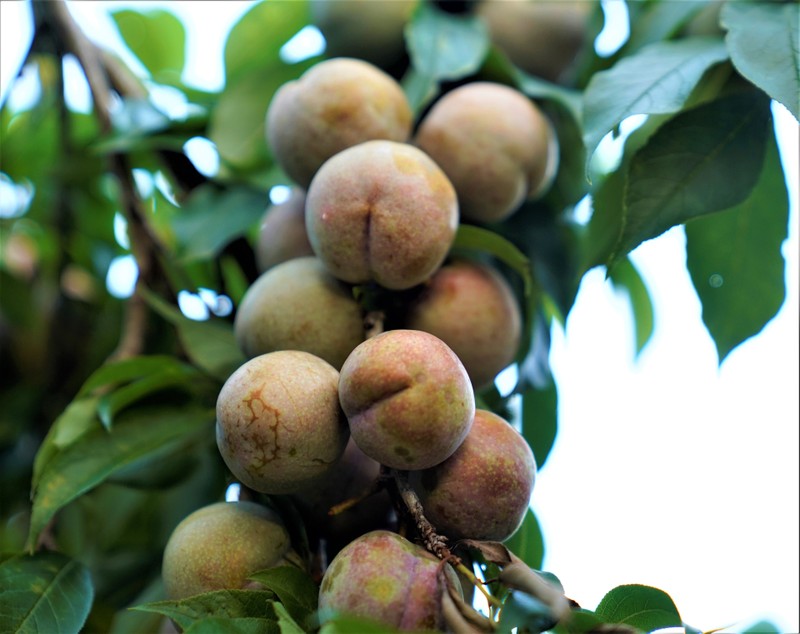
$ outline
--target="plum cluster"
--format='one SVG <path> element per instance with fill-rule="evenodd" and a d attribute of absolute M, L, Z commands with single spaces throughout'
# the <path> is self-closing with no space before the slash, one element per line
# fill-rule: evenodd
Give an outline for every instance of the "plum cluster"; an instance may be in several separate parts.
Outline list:
<path fill-rule="evenodd" d="M 537 467 L 529 445 L 507 421 L 476 406 L 475 391 L 485 387 L 515 358 L 521 335 L 520 307 L 505 277 L 489 263 L 450 257 L 459 222 L 492 222 L 505 219 L 550 186 L 558 160 L 557 142 L 548 120 L 528 98 L 508 86 L 483 82 L 469 83 L 443 95 L 416 125 L 402 88 L 392 77 L 364 60 L 336 58 L 318 64 L 276 92 L 266 115 L 267 138 L 274 158 L 296 185 L 289 199 L 266 214 L 255 253 L 262 272 L 241 300 L 234 322 L 235 338 L 248 360 L 227 379 L 217 399 L 216 442 L 224 462 L 238 481 L 258 493 L 290 496 L 314 536 L 330 546 L 333 557 L 321 581 L 320 609 L 374 618 L 402 629 L 440 628 L 443 623 L 438 600 L 446 584 L 457 585 L 454 571 L 397 533 L 397 517 L 386 489 L 376 485 L 393 470 L 402 471 L 436 531 L 449 539 L 506 540 L 519 528 L 530 500 Z M 187 517 L 174 533 L 165 552 L 164 575 L 168 593 L 175 598 L 213 589 L 245 586 L 249 572 L 295 560 L 281 519 L 253 502 L 214 504 Z M 219 557 L 201 548 L 203 533 L 225 535 L 227 552 Z M 327 509 L 362 496 L 364 500 L 333 517 Z"/>

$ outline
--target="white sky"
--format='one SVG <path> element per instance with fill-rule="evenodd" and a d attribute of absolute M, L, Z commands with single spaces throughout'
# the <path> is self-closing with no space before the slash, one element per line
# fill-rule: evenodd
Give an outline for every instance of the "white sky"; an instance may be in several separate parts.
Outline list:
<path fill-rule="evenodd" d="M 560 391 L 560 429 L 556 445 L 535 486 L 533 504 L 544 530 L 548 552 L 544 567 L 560 576 L 569 596 L 591 610 L 608 590 L 622 583 L 644 583 L 669 591 L 686 622 L 703 629 L 729 626 L 732 633 L 761 618 L 772 619 L 784 632 L 799 632 L 799 542 L 798 371 L 798 125 L 780 105 L 774 109 L 778 124 L 780 149 L 789 178 L 791 206 L 790 236 L 783 249 L 787 262 L 787 297 L 784 307 L 759 336 L 741 345 L 718 369 L 714 346 L 702 324 L 699 303 L 684 265 L 684 232 L 678 228 L 639 247 L 631 256 L 644 275 L 654 301 L 657 321 L 654 337 L 638 361 L 634 361 L 632 323 L 628 302 L 615 292 L 598 269 L 585 278 L 565 331 L 554 327 L 551 360 Z M 74 14 L 91 38 L 120 52 L 136 68 L 136 61 L 125 51 L 107 13 L 109 7 L 169 6 L 184 22 L 188 29 L 186 82 L 215 90 L 223 85 L 222 48 L 227 30 L 253 2 L 117 2 L 70 2 Z M 1 67 L 0 94 L 4 98 L 31 34 L 26 3 L 0 2 Z"/>

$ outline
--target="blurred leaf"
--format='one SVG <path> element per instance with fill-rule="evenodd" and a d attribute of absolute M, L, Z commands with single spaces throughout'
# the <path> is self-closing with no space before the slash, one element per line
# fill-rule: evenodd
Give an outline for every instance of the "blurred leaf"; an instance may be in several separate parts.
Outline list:
<path fill-rule="evenodd" d="M 404 76 L 401 83 L 408 102 L 414 115 L 417 116 L 436 96 L 438 92 L 438 83 L 433 77 L 426 75 L 411 67 Z"/>
<path fill-rule="evenodd" d="M 188 319 L 175 307 L 169 304 L 152 293 L 146 292 L 145 298 L 153 309 L 165 319 L 176 327 L 182 344 L 192 363 L 213 377 L 223 381 L 227 379 L 233 371 L 245 362 L 245 358 L 238 346 L 230 323 L 222 320 L 211 319 L 201 322 Z"/>
<path fill-rule="evenodd" d="M 505 546 L 522 560 L 527 565 L 532 568 L 537 570 L 541 568 L 544 557 L 545 548 L 544 541 L 540 526 L 533 511 L 529 508 L 526 512 L 522 525 L 513 536 L 504 542 Z"/>
<path fill-rule="evenodd" d="M 224 283 L 224 291 L 232 300 L 234 306 L 238 306 L 249 287 L 249 282 L 240 265 L 233 256 L 222 256 L 220 263 L 220 267 Z"/>
<path fill-rule="evenodd" d="M 706 70 L 712 65 L 726 59 L 727 53 L 723 43 L 715 39 L 693 38 L 672 42 L 661 42 L 650 45 L 633 55 L 622 59 L 609 70 L 596 73 L 583 94 L 585 139 L 587 167 L 598 145 L 605 135 L 617 127 L 619 123 L 631 115 L 669 113 L 679 111 Z"/>
<path fill-rule="evenodd" d="M 162 74 L 168 74 L 178 79 L 183 70 L 185 61 L 185 46 L 186 34 L 182 23 L 177 17 L 168 11 L 157 9 L 146 11 L 136 11 L 124 9 L 112 12 L 111 16 L 114 20 L 126 44 L 155 78 Z"/>
<path fill-rule="evenodd" d="M 337 615 L 332 618 L 326 620 L 318 634 L 399 634 L 399 630 L 390 627 L 374 620 L 347 615 Z"/>
<path fill-rule="evenodd" d="M 721 11 L 721 24 L 727 31 L 726 42 L 733 64 L 742 75 L 764 91 L 772 98 L 786 106 L 796 119 L 800 119 L 800 27 L 800 5 L 795 2 L 726 2 Z"/>
<path fill-rule="evenodd" d="M 224 58 L 227 87 L 231 87 L 243 76 L 254 70 L 262 70 L 272 66 L 280 60 L 279 52 L 282 46 L 310 21 L 308 2 L 304 0 L 285 2 L 278 0 L 267 0 L 255 4 L 233 27 L 227 37 L 224 53 Z"/>
<path fill-rule="evenodd" d="M 785 299 L 785 262 L 780 248 L 787 237 L 789 209 L 788 193 L 775 139 L 771 136 L 759 180 L 746 200 L 730 209 L 686 223 L 687 267 L 703 307 L 703 320 L 716 345 L 720 364 L 733 348 L 760 331 L 779 310 Z"/>
<path fill-rule="evenodd" d="M 171 124 L 171 119 L 146 98 L 123 98 L 121 107 L 115 109 L 112 114 L 112 122 L 116 135 L 103 143 L 114 143 L 123 148 L 130 146 L 135 147 L 135 143 L 143 136 L 168 129 Z M 98 151 L 108 151 L 108 146 L 100 145 Z"/>
<path fill-rule="evenodd" d="M 94 591 L 89 571 L 81 564 L 58 553 L 41 552 L 34 555 L 19 555 L 4 559 L 0 565 L 0 620 L 3 625 L 3 631 L 21 634 L 38 634 L 45 632 L 56 634 L 72 634 L 80 631 L 89 613 L 93 601 Z"/>
<path fill-rule="evenodd" d="M 670 627 L 680 627 L 682 623 L 679 613 L 673 601 L 668 594 L 659 589 L 642 585 L 622 585 L 611 590 L 605 595 L 594 613 L 605 622 L 626 624 L 647 631 Z"/>
<path fill-rule="evenodd" d="M 487 26 L 479 17 L 472 15 L 448 13 L 439 9 L 432 3 L 424 2 L 419 5 L 406 28 L 405 36 L 408 52 L 414 69 L 422 75 L 438 81 L 459 79 L 478 71 L 489 50 L 489 38 Z"/>
<path fill-rule="evenodd" d="M 609 277 L 617 290 L 621 290 L 626 293 L 631 304 L 634 320 L 636 355 L 640 354 L 652 336 L 654 328 L 654 309 L 649 292 L 639 272 L 629 258 L 623 258 L 609 271 Z"/>
<path fill-rule="evenodd" d="M 692 218 L 724 209 L 739 203 L 749 195 L 761 172 L 770 119 L 769 101 L 759 92 L 754 91 L 725 97 L 680 114 L 666 123 L 650 137 L 647 144 L 631 159 L 624 196 L 621 233 L 610 258 L 610 263 L 617 261 L 642 242 Z"/>
<path fill-rule="evenodd" d="M 498 625 L 498 631 L 502 633 L 511 633 L 515 628 L 530 634 L 537 634 L 549 630 L 555 625 L 556 621 L 547 605 L 539 599 L 520 591 L 513 591 L 504 603 Z"/>
<path fill-rule="evenodd" d="M 539 471 L 543 467 L 555 440 L 557 432 L 557 409 L 558 397 L 556 383 L 551 380 L 547 386 L 540 388 L 531 387 L 522 393 L 522 434 L 532 449 Z"/>
<path fill-rule="evenodd" d="M 179 215 L 174 218 L 173 226 L 178 244 L 178 254 L 183 262 L 208 259 L 216 256 L 230 241 L 242 235 L 262 218 L 267 202 L 267 197 L 264 192 L 242 186 L 223 188 L 207 183 L 195 189 L 186 201 Z"/>
<path fill-rule="evenodd" d="M 35 544 L 41 531 L 58 510 L 80 495 L 96 486 L 115 472 L 158 449 L 165 443 L 189 433 L 205 425 L 211 426 L 214 419 L 214 411 L 189 407 L 163 407 L 156 408 L 141 408 L 123 413 L 110 433 L 101 428 L 90 431 L 82 437 L 81 442 L 69 446 L 52 457 L 44 466 L 36 488 L 33 492 L 33 506 L 28 543 L 31 548 Z"/>
<path fill-rule="evenodd" d="M 276 595 L 293 619 L 303 624 L 309 616 L 316 610 L 319 590 L 316 583 L 303 571 L 293 566 L 280 566 L 255 572 L 249 578 L 261 584 Z"/>
<path fill-rule="evenodd" d="M 159 613 L 170 618 L 183 629 L 187 629 L 195 622 L 211 617 L 223 617 L 227 619 L 252 618 L 271 620 L 271 611 L 269 605 L 274 595 L 266 591 L 230 590 L 220 590 L 197 595 L 180 600 L 154 602 L 136 606 L 132 609 Z"/>
<path fill-rule="evenodd" d="M 138 356 L 127 359 L 106 364 L 97 369 L 84 383 L 77 396 L 81 397 L 89 395 L 98 388 L 127 382 L 150 375 L 168 367 L 176 370 L 186 366 L 173 357 L 165 355 L 152 355 L 150 356 Z"/>
<path fill-rule="evenodd" d="M 623 55 L 629 55 L 647 45 L 656 42 L 673 38 L 691 19 L 709 4 L 709 0 L 682 0 L 678 2 L 653 2 L 637 3 L 630 21 L 631 32 L 628 40 L 621 51 Z"/>
<path fill-rule="evenodd" d="M 781 631 L 772 623 L 768 621 L 760 621 L 744 629 L 742 634 L 781 634 Z"/>
<path fill-rule="evenodd" d="M 185 634 L 281 634 L 281 629 L 276 621 L 262 618 L 244 617 L 227 618 L 223 617 L 210 617 L 195 621 L 185 630 Z"/>
<path fill-rule="evenodd" d="M 272 607 L 278 620 L 278 624 L 281 634 L 305 634 L 305 630 L 298 624 L 286 608 L 284 604 L 276 602 L 272 602 Z"/>
<path fill-rule="evenodd" d="M 583 105 L 580 92 L 575 91 L 514 69 L 514 76 L 517 87 L 525 94 L 535 99 L 544 99 L 556 102 L 565 108 L 576 122 L 581 122 Z"/>

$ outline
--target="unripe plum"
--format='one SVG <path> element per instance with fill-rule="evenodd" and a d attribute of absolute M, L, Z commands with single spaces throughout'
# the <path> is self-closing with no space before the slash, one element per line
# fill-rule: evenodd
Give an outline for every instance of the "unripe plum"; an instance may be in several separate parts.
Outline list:
<path fill-rule="evenodd" d="M 410 288 L 428 279 L 442 264 L 454 240 L 459 217 L 456 193 L 444 172 L 423 152 L 410 145 L 388 141 L 370 141 L 340 152 L 325 163 L 314 178 L 308 191 L 306 206 L 306 225 L 313 250 L 335 277 L 356 284 L 373 280 L 382 286 L 395 290 Z"/>
<path fill-rule="evenodd" d="M 438 464 L 451 455 L 463 441 L 471 427 L 475 409 L 474 393 L 465 369 L 455 353 L 436 337 L 424 332 L 409 330 L 391 330 L 363 342 L 351 353 L 342 368 L 339 385 L 340 402 L 348 420 L 353 440 L 364 453 L 386 466 L 402 470 L 423 469 Z"/>
<path fill-rule="evenodd" d="M 521 524 L 529 504 L 536 473 L 536 466 L 533 454 L 525 439 L 504 419 L 486 410 L 477 410 L 472 428 L 463 443 L 450 458 L 435 467 L 410 474 L 409 481 L 419 496 L 426 517 L 440 532 L 454 539 L 470 539 L 504 541 L 513 535 Z"/>
<path fill-rule="evenodd" d="M 305 227 L 305 192 L 298 188 L 293 188 L 291 195 L 287 200 L 279 204 L 271 205 L 267 210 L 260 225 L 258 239 L 255 248 L 255 253 L 258 267 L 261 273 L 282 262 L 295 258 L 313 255 L 313 251 L 310 244 Z"/>
<path fill-rule="evenodd" d="M 515 212 L 526 199 L 538 197 L 552 185 L 558 162 L 558 144 L 553 128 L 548 120 L 527 96 L 512 88 L 490 82 L 472 82 L 445 94 L 422 119 L 415 140 L 416 144 L 433 158 L 448 176 L 456 190 L 461 213 L 465 219 L 481 222 L 501 221 Z"/>
<path fill-rule="evenodd" d="M 474 387 L 478 389 L 490 384 L 498 373 L 513 361 L 519 345 L 521 333 L 521 316 L 518 304 L 507 282 L 497 271 L 487 265 L 466 261 L 456 261 L 442 267 L 431 279 L 421 294 L 411 305 L 405 323 L 408 328 L 429 332 L 442 340 L 458 355 L 469 375 Z"/>
<path fill-rule="evenodd" d="M 458 587 L 458 580 L 452 568 L 421 548 L 397 534 L 387 531 L 373 531 L 358 538 L 345 547 L 333 560 L 323 576 L 319 597 L 319 609 L 324 618 L 337 612 L 371 619 L 400 630 L 443 629 L 444 621 L 440 605 L 442 593 L 447 592 L 444 583 Z M 438 571 L 444 566 L 444 582 Z"/>
<path fill-rule="evenodd" d="M 242 299 L 234 321 L 234 331 L 240 349 L 249 357 L 280 350 L 301 350 L 314 354 L 339 369 L 349 354 L 364 338 L 363 318 L 361 309 L 347 286 L 330 275 L 316 257 L 303 257 L 284 262 L 264 273 L 250 286 Z"/>
<path fill-rule="evenodd" d="M 248 577 L 254 572 L 281 564 L 290 547 L 289 535 L 281 519 L 272 510 L 252 502 L 240 501 L 215 503 L 195 511 L 181 521 L 170 536 L 164 552 L 162 574 L 167 596 L 172 599 L 180 599 L 197 594 L 222 589 L 240 589 L 248 585 Z"/>
<path fill-rule="evenodd" d="M 221 389 L 217 402 L 217 444 L 224 461 L 235 477 L 250 488 L 263 493 L 290 493 L 300 490 L 327 472 L 343 453 L 349 436 L 347 422 L 339 406 L 337 389 L 339 374 L 329 363 L 307 352 L 286 350 L 261 355 L 245 363 L 230 376 Z"/>
<path fill-rule="evenodd" d="M 318 63 L 305 72 L 298 80 L 287 82 L 275 94 L 268 109 L 266 121 L 267 138 L 274 157 L 287 174 L 301 187 L 307 188 L 317 170 L 328 158 L 349 147 L 372 139 L 386 139 L 396 141 L 406 141 L 411 133 L 412 113 L 401 87 L 393 78 L 375 66 L 361 60 L 345 58 L 335 58 Z"/>

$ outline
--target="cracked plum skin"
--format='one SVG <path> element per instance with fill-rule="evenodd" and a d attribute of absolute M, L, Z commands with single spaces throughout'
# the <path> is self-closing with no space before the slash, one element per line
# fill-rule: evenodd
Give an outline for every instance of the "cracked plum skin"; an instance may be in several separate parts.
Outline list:
<path fill-rule="evenodd" d="M 335 154 L 347 148 L 369 140 L 384 139 L 395 141 L 407 141 L 411 133 L 412 113 L 402 88 L 391 76 L 368 62 L 349 58 L 335 58 L 318 63 L 308 70 L 297 80 L 285 83 L 275 94 L 267 111 L 266 124 L 267 139 L 274 157 L 288 175 L 302 188 L 308 188 L 313 176 L 324 162 Z"/>
<path fill-rule="evenodd" d="M 410 330 L 392 330 L 362 342 L 351 354 L 342 367 L 339 386 L 340 402 L 348 420 L 353 440 L 364 453 L 387 467 L 404 470 L 424 469 L 440 463 L 456 451 L 471 428 L 475 410 L 474 392 L 465 369 L 455 353 L 439 339 L 427 333 Z"/>
<path fill-rule="evenodd" d="M 486 410 L 477 410 L 471 430 L 464 442 L 450 458 L 435 467 L 410 474 L 409 481 L 420 498 L 426 516 L 439 531 L 453 539 L 470 539 L 504 541 L 513 535 L 521 524 L 529 504 L 536 474 L 536 466 L 533 454 L 525 439 L 504 419 Z"/>
<path fill-rule="evenodd" d="M 241 501 L 215 503 L 194 511 L 180 522 L 171 535 L 164 552 L 162 571 L 166 594 L 172 599 L 178 599 L 213 590 L 244 588 L 248 583 L 248 576 L 257 571 L 281 564 L 290 547 L 290 537 L 281 519 L 272 510 L 252 502 Z"/>
<path fill-rule="evenodd" d="M 306 204 L 306 227 L 313 250 L 334 276 L 349 283 L 358 284 L 373 280 L 385 288 L 398 290 L 410 288 L 425 281 L 441 266 L 454 240 L 459 218 L 458 204 L 454 188 L 444 173 L 425 153 L 410 145 L 388 141 L 370 141 L 347 149 L 332 157 L 321 167 L 309 187 Z"/>
<path fill-rule="evenodd" d="M 294 493 L 328 472 L 343 453 L 349 437 L 348 426 L 338 402 L 338 371 L 322 359 L 303 351 L 284 350 L 258 356 L 245 363 L 231 375 L 221 389 L 217 402 L 216 439 L 221 456 L 235 477 L 247 486 L 259 492 L 273 494 Z"/>
<path fill-rule="evenodd" d="M 337 554 L 326 571 L 321 583 L 319 598 L 319 608 L 323 619 L 335 613 L 342 613 L 374 620 L 402 630 L 441 630 L 445 626 L 440 606 L 440 596 L 447 591 L 442 580 L 459 588 L 458 578 L 451 567 L 396 533 L 380 530 L 368 533 L 356 539 Z M 439 575 L 440 566 L 444 566 L 444 576 Z"/>

